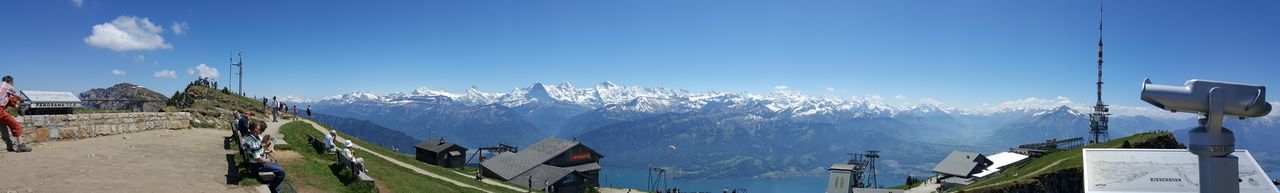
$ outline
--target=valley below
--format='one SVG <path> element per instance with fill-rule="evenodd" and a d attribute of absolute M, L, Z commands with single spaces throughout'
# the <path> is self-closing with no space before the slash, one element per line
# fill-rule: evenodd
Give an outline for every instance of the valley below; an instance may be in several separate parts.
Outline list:
<path fill-rule="evenodd" d="M 988 109 L 959 109 L 936 103 L 890 105 L 880 101 L 858 98 L 815 97 L 782 89 L 766 96 L 744 93 L 696 93 L 680 90 L 617 85 L 606 82 L 591 87 L 577 88 L 569 84 L 551 85 L 538 84 L 504 93 L 486 93 L 473 89 L 460 93 L 420 88 L 411 92 L 386 94 L 354 93 L 326 98 L 314 103 L 318 112 L 348 122 L 336 128 L 353 127 L 387 131 L 363 131 L 364 139 L 388 139 L 387 144 L 398 147 L 402 153 L 412 153 L 412 142 L 441 138 L 473 148 L 505 144 L 523 147 L 548 136 L 582 142 L 605 156 L 601 163 L 616 182 L 633 186 L 642 181 L 648 167 L 667 168 L 673 181 L 704 182 L 712 184 L 754 184 L 758 182 L 776 182 L 782 184 L 823 184 L 827 167 L 850 159 L 849 154 L 873 150 L 880 151 L 882 156 L 877 165 L 880 185 L 901 185 L 908 176 L 929 176 L 934 165 L 953 150 L 991 154 L 1005 151 L 1017 145 L 1086 136 L 1088 128 L 1087 106 L 1072 103 L 1032 106 L 1006 105 Z M 1134 107 L 1112 117 L 1110 136 L 1116 138 L 1147 131 L 1165 130 L 1178 132 L 1195 124 L 1193 117 L 1168 116 L 1168 112 Z M 1227 126 L 1250 135 L 1239 135 L 1241 148 L 1251 148 L 1268 169 L 1280 166 L 1280 149 L 1265 145 L 1266 139 L 1280 138 L 1280 125 L 1274 115 L 1266 117 L 1228 121 Z"/>

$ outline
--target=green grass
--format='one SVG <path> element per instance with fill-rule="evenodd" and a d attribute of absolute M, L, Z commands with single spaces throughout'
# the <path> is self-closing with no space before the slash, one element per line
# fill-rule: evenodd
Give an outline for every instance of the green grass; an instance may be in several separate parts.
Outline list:
<path fill-rule="evenodd" d="M 323 192 L 373 192 L 377 190 L 369 184 L 356 183 L 354 177 L 350 175 L 350 171 L 336 164 L 335 158 L 331 155 L 326 155 L 304 149 L 294 151 L 302 156 L 296 160 L 276 160 L 285 167 L 288 179 L 295 187 L 300 186 L 305 186 L 317 189 Z M 281 128 L 281 133 L 285 135 L 284 140 L 291 145 L 303 145 L 307 144 L 306 138 L 302 135 L 311 127 L 302 127 L 306 124 L 288 124 Z"/>
<path fill-rule="evenodd" d="M 914 183 L 901 185 L 891 187 L 887 188 L 889 189 L 908 190 L 909 189 L 917 187 L 923 184 L 924 180 L 922 180 Z"/>
<path fill-rule="evenodd" d="M 366 167 L 369 171 L 369 175 L 374 178 L 392 192 L 459 192 L 468 193 L 481 191 L 469 188 L 465 188 L 406 169 L 381 158 L 364 151 L 354 151 L 357 157 L 364 158 Z M 299 147 L 297 151 L 309 160 L 320 160 L 321 162 L 306 164 L 309 165 L 325 165 L 333 163 L 333 155 L 319 155 L 306 144 L 306 136 L 313 136 L 322 139 L 322 133 L 313 128 L 311 124 L 299 121 L 295 121 L 285 124 L 280 130 L 286 136 L 286 140 L 292 145 Z M 451 173 L 448 169 L 431 166 L 425 167 L 414 163 L 421 163 L 411 159 L 407 160 L 400 159 L 402 155 L 393 153 L 389 150 L 343 134 L 343 139 L 351 139 L 354 143 L 378 153 L 405 163 L 413 164 L 423 169 L 449 178 L 456 181 L 461 182 L 493 192 L 515 192 L 508 189 L 489 185 Z M 316 175 L 326 179 L 318 180 L 306 180 L 302 182 L 310 185 L 314 184 L 323 185 L 311 187 L 323 187 L 325 191 L 334 192 L 329 190 L 342 190 L 341 187 L 332 187 L 343 184 L 335 178 L 332 172 L 325 173 L 317 172 L 302 175 Z M 309 169 L 303 168 L 304 172 Z"/>
<path fill-rule="evenodd" d="M 1030 181 L 1034 177 L 1047 173 L 1051 173 L 1065 169 L 1083 167 L 1083 159 L 1082 148 L 1070 149 L 1071 150 L 1052 153 L 1039 158 L 1034 158 L 1030 161 L 1018 166 L 1011 170 L 1007 170 L 1003 172 L 999 176 L 980 181 L 976 183 L 966 186 L 960 189 L 970 191 L 975 188 L 993 184 L 1002 184 L 1014 182 Z M 1125 140 L 1133 143 L 1142 142 L 1170 133 L 1142 133 L 1097 144 L 1088 145 L 1083 148 L 1120 148 Z M 1036 171 L 1048 167 L 1039 173 L 1032 173 Z M 1052 164 L 1061 160 L 1056 166 Z M 989 186 L 989 188 L 999 186 Z"/>
<path fill-rule="evenodd" d="M 401 162 L 409 164 L 432 173 L 438 174 L 450 179 L 461 182 L 493 192 L 503 192 L 518 193 L 518 191 L 513 191 L 509 189 L 475 181 L 474 178 L 457 175 L 455 171 L 473 175 L 478 172 L 478 168 L 473 168 L 455 169 L 439 167 L 434 165 L 427 164 L 417 160 L 413 157 L 395 152 L 391 150 L 359 139 L 339 132 L 340 137 L 344 139 L 352 139 L 353 143 L 377 153 L 391 158 Z M 326 125 L 320 124 L 325 130 L 335 130 Z M 509 183 L 505 183 L 518 187 L 522 186 Z M 370 158 L 366 158 L 367 163 Z M 317 131 L 316 135 L 320 134 Z"/>

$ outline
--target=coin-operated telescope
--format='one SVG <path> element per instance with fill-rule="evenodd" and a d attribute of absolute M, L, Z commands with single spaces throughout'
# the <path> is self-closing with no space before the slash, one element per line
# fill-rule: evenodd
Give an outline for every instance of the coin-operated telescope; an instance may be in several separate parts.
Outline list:
<path fill-rule="evenodd" d="M 1238 158 L 1230 155 L 1235 149 L 1235 140 L 1233 132 L 1221 125 L 1226 115 L 1242 118 L 1264 116 L 1270 113 L 1271 105 L 1265 101 L 1265 87 L 1263 86 L 1204 80 L 1189 80 L 1182 86 L 1159 85 L 1151 83 L 1150 79 L 1146 79 L 1142 85 L 1141 100 L 1160 108 L 1176 112 L 1188 112 L 1200 114 L 1199 126 L 1189 131 L 1189 151 L 1199 156 L 1200 192 L 1231 193 L 1239 193 Z"/>

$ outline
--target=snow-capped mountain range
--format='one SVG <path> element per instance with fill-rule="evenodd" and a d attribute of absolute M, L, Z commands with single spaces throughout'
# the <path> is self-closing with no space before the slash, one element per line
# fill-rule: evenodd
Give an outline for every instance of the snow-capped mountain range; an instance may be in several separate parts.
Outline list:
<path fill-rule="evenodd" d="M 855 97 L 813 96 L 783 88 L 767 94 L 712 92 L 698 93 L 681 90 L 656 87 L 624 86 L 607 81 L 588 87 L 579 88 L 567 82 L 553 85 L 536 83 L 528 87 L 514 89 L 507 93 L 486 93 L 474 88 L 461 92 L 453 92 L 422 87 L 409 92 L 400 92 L 382 95 L 365 92 L 356 92 L 324 98 L 317 103 L 354 103 L 358 102 L 396 104 L 445 100 L 467 105 L 499 105 L 507 107 L 515 107 L 536 102 L 551 102 L 593 109 L 602 108 L 617 111 L 652 113 L 682 112 L 711 108 L 757 108 L 784 115 L 798 117 L 842 114 L 856 116 L 885 116 L 889 117 L 906 114 L 987 115 L 1021 111 L 1033 111 L 1066 106 L 1078 112 L 1092 112 L 1091 104 L 1075 103 L 1063 97 L 1048 99 L 1030 98 L 1002 103 L 989 108 L 973 109 L 954 108 L 934 101 L 917 104 L 893 104 L 869 97 Z M 1149 107 L 1111 106 L 1113 116 L 1143 116 L 1169 118 L 1193 118 L 1191 114 L 1175 114 Z M 313 102 L 308 100 L 292 99 L 299 101 Z"/>
<path fill-rule="evenodd" d="M 605 82 L 587 87 L 579 87 L 566 83 L 552 85 L 537 83 L 505 93 L 486 93 L 473 88 L 460 92 L 423 88 L 383 95 L 359 92 L 325 98 L 313 103 L 319 113 L 366 120 L 420 139 L 443 137 L 467 146 L 482 146 L 497 143 L 527 145 L 548 136 L 579 140 L 611 156 L 613 166 L 636 167 L 652 164 L 688 166 L 689 178 L 712 178 L 716 176 L 775 177 L 818 174 L 845 153 L 872 150 L 902 153 L 895 161 L 907 166 L 927 166 L 953 149 L 990 153 L 1020 144 L 1087 135 L 1090 104 L 1078 104 L 1064 97 L 1020 99 L 974 109 L 954 108 L 930 99 L 917 104 L 892 104 L 875 97 L 852 97 L 814 96 L 782 88 L 766 94 L 739 92 L 694 92 L 656 87 L 627 86 Z M 1148 107 L 1112 106 L 1111 135 L 1116 138 L 1146 131 L 1183 129 L 1195 123 L 1193 114 L 1168 112 Z M 1279 128 L 1280 112 L 1270 116 L 1242 121 L 1232 119 L 1229 124 L 1240 124 L 1241 131 L 1251 131 L 1265 137 L 1280 136 Z M 680 160 L 656 159 L 671 154 L 651 147 L 665 147 L 669 145 L 681 146 Z M 929 168 L 896 168 L 891 175 L 926 174 Z M 1242 139 L 1241 147 L 1260 147 L 1266 140 Z"/>

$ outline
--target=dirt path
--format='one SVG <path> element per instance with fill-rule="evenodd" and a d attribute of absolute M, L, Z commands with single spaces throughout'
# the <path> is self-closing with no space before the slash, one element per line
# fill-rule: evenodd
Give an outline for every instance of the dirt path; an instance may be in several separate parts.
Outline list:
<path fill-rule="evenodd" d="M 1051 168 L 1059 164 L 1064 161 L 1072 159 L 1074 159 L 1074 157 L 1072 158 L 1064 159 L 1056 161 L 1048 165 L 1037 170 L 1027 174 L 1023 174 L 1023 176 L 1033 176 L 1042 172 L 1049 168 Z M 994 184 L 990 184 L 981 186 L 980 187 L 970 188 L 965 189 L 966 191 L 969 190 L 974 190 L 993 186 L 1002 184 L 1004 183 L 998 183 Z"/>
<path fill-rule="evenodd" d="M 462 183 L 451 179 L 441 175 L 426 171 L 422 169 L 381 154 L 367 149 L 358 145 L 354 145 L 355 149 L 361 150 L 376 156 L 407 169 L 409 169 L 417 173 L 429 176 L 430 177 L 438 179 L 463 187 L 475 189 L 484 192 L 490 192 L 464 183 Z M 496 183 L 492 181 L 486 181 L 486 183 L 518 191 L 525 191 L 522 189 L 501 183 Z M 322 129 L 322 127 L 315 123 L 309 120 L 302 120 L 302 121 L 312 125 L 318 131 L 325 133 L 329 132 Z M 279 127 L 283 124 L 283 120 L 280 124 L 269 124 L 268 131 L 278 131 Z"/>
<path fill-rule="evenodd" d="M 0 191 L 9 192 L 252 192 L 252 188 L 226 184 L 228 167 L 225 155 L 231 151 L 223 149 L 222 139 L 231 133 L 225 130 L 203 129 L 157 130 L 92 138 L 72 141 L 62 141 L 48 142 L 33 146 L 34 151 L 26 153 L 0 152 Z"/>
<path fill-rule="evenodd" d="M 484 178 L 480 180 L 487 184 L 488 184 L 505 188 L 520 192 L 526 191 L 527 190 L 519 187 L 518 187 L 492 179 L 493 178 Z M 460 172 L 451 170 L 451 174 L 452 173 L 465 177 L 470 178 L 474 178 L 474 175 L 467 174 Z"/>

